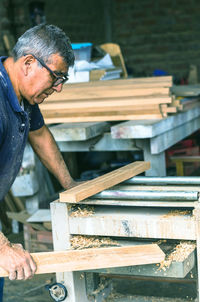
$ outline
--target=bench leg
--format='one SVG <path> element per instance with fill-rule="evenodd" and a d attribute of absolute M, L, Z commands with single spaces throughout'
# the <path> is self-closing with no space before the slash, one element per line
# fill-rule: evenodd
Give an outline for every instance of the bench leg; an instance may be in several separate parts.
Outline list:
<path fill-rule="evenodd" d="M 51 205 L 51 214 L 52 226 L 53 238 L 54 250 L 57 251 L 65 250 L 70 248 L 70 234 L 69 230 L 68 211 L 68 207 L 66 203 L 52 202 Z M 68 292 L 68 295 L 64 302 L 88 302 L 87 294 L 86 293 L 86 289 L 85 274 L 81 272 L 64 272 L 62 273 L 57 273 L 56 276 L 57 282 L 62 283 L 66 288 Z"/>

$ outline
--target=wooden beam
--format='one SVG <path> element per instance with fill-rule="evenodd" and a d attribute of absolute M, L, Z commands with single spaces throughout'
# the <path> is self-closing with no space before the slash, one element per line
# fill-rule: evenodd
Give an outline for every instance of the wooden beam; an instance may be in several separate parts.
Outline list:
<path fill-rule="evenodd" d="M 159 263 L 164 260 L 165 256 L 164 252 L 161 250 L 157 244 L 148 244 L 144 245 L 126 246 L 120 247 L 98 248 L 94 248 L 79 250 L 73 250 L 48 252 L 34 253 L 31 254 L 37 266 L 36 274 L 73 271 L 78 271 L 103 268 L 128 266 L 150 264 L 155 263 Z M 1 268 L 0 269 L 0 277 L 8 277 L 8 272 Z"/>
<path fill-rule="evenodd" d="M 66 191 L 63 192 L 59 194 L 60 196 L 60 202 L 74 202 L 74 203 L 78 202 L 95 194 L 99 192 L 109 188 L 132 177 L 141 173 L 150 168 L 150 162 L 137 161 L 133 163 L 132 163 L 101 176 L 86 182 Z"/>

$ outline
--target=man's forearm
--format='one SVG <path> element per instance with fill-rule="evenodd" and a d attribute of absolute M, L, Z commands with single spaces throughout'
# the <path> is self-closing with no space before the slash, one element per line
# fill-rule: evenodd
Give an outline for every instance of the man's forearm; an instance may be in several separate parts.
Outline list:
<path fill-rule="evenodd" d="M 29 137 L 30 142 L 34 150 L 48 170 L 56 177 L 62 186 L 63 188 L 67 189 L 73 186 L 73 180 L 64 161 L 64 160 L 51 133 L 45 125 L 42 129 L 42 130 L 30 132 Z"/>

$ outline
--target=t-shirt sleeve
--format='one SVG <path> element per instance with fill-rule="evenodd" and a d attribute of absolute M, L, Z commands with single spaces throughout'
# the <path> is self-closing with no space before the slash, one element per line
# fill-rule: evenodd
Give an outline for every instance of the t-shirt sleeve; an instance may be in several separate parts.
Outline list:
<path fill-rule="evenodd" d="M 32 106 L 31 105 L 30 121 L 30 131 L 34 131 L 40 129 L 44 124 L 44 120 L 39 108 L 37 104 L 36 104 Z"/>

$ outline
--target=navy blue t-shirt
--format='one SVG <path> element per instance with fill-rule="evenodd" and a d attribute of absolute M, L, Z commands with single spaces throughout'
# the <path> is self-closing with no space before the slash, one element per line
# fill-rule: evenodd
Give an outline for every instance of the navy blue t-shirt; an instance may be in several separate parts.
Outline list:
<path fill-rule="evenodd" d="M 22 109 L 16 95 L 8 75 L 2 63 L 7 57 L 0 57 L 0 202 L 9 190 L 15 179 L 18 173 L 21 166 L 24 151 L 28 137 L 29 131 L 33 131 L 39 129 L 44 125 L 44 121 L 41 113 L 39 109 L 38 105 L 30 105 L 28 101 L 24 100 L 24 109 Z"/>

